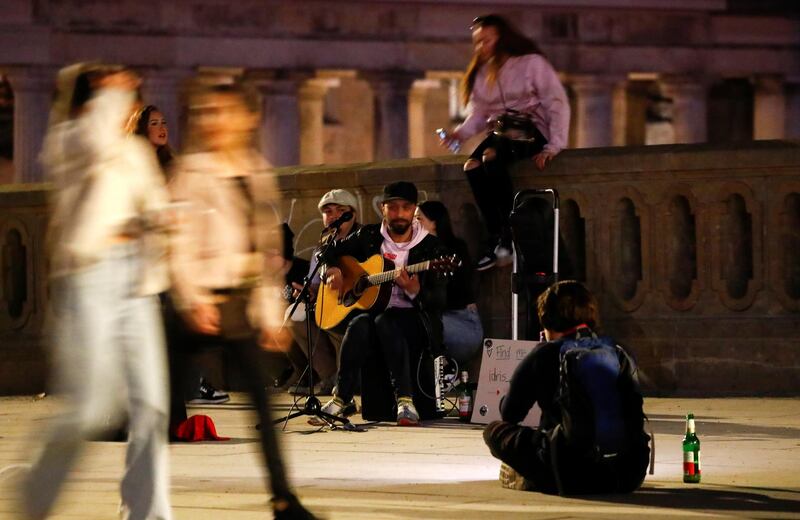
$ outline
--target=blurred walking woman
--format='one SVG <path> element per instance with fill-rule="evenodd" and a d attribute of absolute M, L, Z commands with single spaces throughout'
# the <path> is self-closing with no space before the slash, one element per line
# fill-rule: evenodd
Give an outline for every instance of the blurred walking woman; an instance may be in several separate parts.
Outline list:
<path fill-rule="evenodd" d="M 443 145 L 449 146 L 455 142 L 462 142 L 481 132 L 486 132 L 487 136 L 471 154 L 463 167 L 488 229 L 489 245 L 477 264 L 479 270 L 487 269 L 498 263 L 510 263 L 511 239 L 508 217 L 513 201 L 513 188 L 508 167 L 515 161 L 532 158 L 540 170 L 567 145 L 570 111 L 567 95 L 553 67 L 542 55 L 536 43 L 520 33 L 503 18 L 497 15 L 476 17 L 471 27 L 474 53 L 463 80 L 463 97 L 468 113 L 466 120 L 443 139 Z"/>
<path fill-rule="evenodd" d="M 315 518 L 299 502 L 290 489 L 268 406 L 267 382 L 260 366 L 259 346 L 268 350 L 281 348 L 288 337 L 288 330 L 282 337 L 280 329 L 283 313 L 279 288 L 283 286 L 282 234 L 275 209 L 279 202 L 275 179 L 268 164 L 252 145 L 259 118 L 258 102 L 253 93 L 237 85 L 201 86 L 190 97 L 190 144 L 193 151 L 178 157 L 170 188 L 174 201 L 188 204 L 186 218 L 181 221 L 172 249 L 171 264 L 174 304 L 199 344 L 210 342 L 223 345 L 237 362 L 259 417 L 262 451 L 270 476 L 273 511 L 276 519 L 310 519 Z"/>
<path fill-rule="evenodd" d="M 124 124 L 131 114 L 139 79 L 128 71 L 80 63 L 59 71 L 58 88 L 41 159 L 55 188 L 48 240 L 54 325 L 55 390 L 68 399 L 68 409 L 52 423 L 47 440 L 22 489 L 30 518 L 46 517 L 84 440 L 108 428 L 108 416 L 119 418 L 126 398 L 130 426 L 125 473 L 121 485 L 122 510 L 131 519 L 170 519 L 166 438 L 167 386 L 162 325 L 155 295 L 167 287 L 167 272 L 160 238 L 168 196 L 151 146 L 139 137 L 126 135 Z"/>

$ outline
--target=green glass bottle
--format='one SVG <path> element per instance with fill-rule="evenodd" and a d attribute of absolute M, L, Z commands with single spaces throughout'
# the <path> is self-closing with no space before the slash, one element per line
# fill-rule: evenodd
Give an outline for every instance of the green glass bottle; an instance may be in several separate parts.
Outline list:
<path fill-rule="evenodd" d="M 700 483 L 701 479 L 700 450 L 700 442 L 696 434 L 695 425 L 695 421 L 693 413 L 687 414 L 686 429 L 686 433 L 683 439 L 682 448 L 683 446 L 683 479 L 684 483 Z"/>

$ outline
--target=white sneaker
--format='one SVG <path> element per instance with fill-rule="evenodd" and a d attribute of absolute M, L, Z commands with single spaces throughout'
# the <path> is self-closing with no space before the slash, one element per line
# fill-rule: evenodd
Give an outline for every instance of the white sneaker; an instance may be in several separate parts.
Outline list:
<path fill-rule="evenodd" d="M 215 388 L 203 378 L 201 378 L 200 383 L 192 399 L 187 402 L 190 404 L 221 404 L 231 400 L 228 394 Z"/>
<path fill-rule="evenodd" d="M 397 420 L 397 426 L 419 426 L 419 415 L 415 407 L 411 398 L 404 398 L 402 397 L 398 399 Z"/>
<path fill-rule="evenodd" d="M 334 397 L 321 407 L 320 411 L 333 416 L 346 418 L 358 412 L 357 404 L 354 399 L 351 399 L 349 403 L 345 404 L 339 397 Z M 311 417 L 308 421 L 309 424 L 316 426 L 324 426 L 328 424 L 324 419 L 317 417 Z"/>

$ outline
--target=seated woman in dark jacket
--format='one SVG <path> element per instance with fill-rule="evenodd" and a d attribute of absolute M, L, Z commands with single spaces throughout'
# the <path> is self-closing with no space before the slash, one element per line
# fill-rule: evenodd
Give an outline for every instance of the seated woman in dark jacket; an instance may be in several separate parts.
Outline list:
<path fill-rule="evenodd" d="M 450 217 L 446 206 L 441 201 L 426 201 L 418 205 L 416 218 L 431 235 L 437 236 L 450 251 L 456 254 L 461 263 L 448 281 L 446 306 L 442 315 L 443 331 L 443 344 L 448 353 L 462 366 L 476 357 L 480 352 L 483 336 L 483 331 L 474 293 L 474 281 L 475 269 L 471 262 L 466 243 L 454 235 Z"/>

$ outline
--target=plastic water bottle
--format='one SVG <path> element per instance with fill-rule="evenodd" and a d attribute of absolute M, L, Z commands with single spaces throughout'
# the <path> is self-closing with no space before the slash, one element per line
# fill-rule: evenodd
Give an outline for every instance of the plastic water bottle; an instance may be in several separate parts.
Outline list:
<path fill-rule="evenodd" d="M 461 145 L 460 141 L 453 139 L 448 146 L 448 149 L 453 153 L 457 153 L 460 151 Z M 435 130 L 436 135 L 443 141 L 447 139 L 449 135 L 447 131 L 443 128 L 439 128 Z"/>
<path fill-rule="evenodd" d="M 695 427 L 695 421 L 693 413 L 687 414 L 686 429 L 686 433 L 682 443 L 683 459 L 683 483 L 700 483 L 701 479 L 700 450 L 700 442 L 696 434 Z"/>

